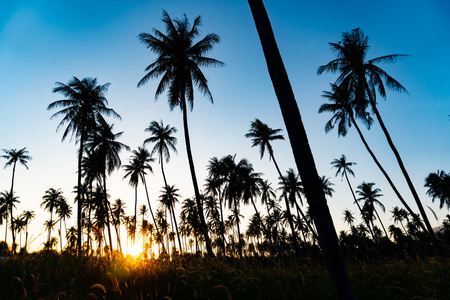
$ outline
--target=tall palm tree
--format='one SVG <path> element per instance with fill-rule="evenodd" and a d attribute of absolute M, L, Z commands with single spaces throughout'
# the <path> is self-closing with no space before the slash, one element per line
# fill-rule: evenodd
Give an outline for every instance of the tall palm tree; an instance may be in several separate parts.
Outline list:
<path fill-rule="evenodd" d="M 325 91 L 323 97 L 327 98 L 331 103 L 322 104 L 319 109 L 319 113 L 326 112 L 334 113 L 332 117 L 325 125 L 325 132 L 328 132 L 338 124 L 338 136 L 346 136 L 350 127 L 353 125 L 356 129 L 361 140 L 375 163 L 383 174 L 399 200 L 412 216 L 417 216 L 416 215 L 401 195 L 391 179 L 378 160 L 365 139 L 356 121 L 356 117 L 360 120 L 369 128 L 372 123 L 372 119 L 369 114 L 365 111 L 368 101 L 357 99 L 356 100 L 354 91 L 352 91 L 336 84 L 331 84 L 331 92 Z M 426 233 L 427 229 L 423 223 L 421 226 Z"/>
<path fill-rule="evenodd" d="M 252 147 L 259 146 L 260 158 L 262 159 L 267 148 L 269 155 L 269 160 L 272 160 L 275 166 L 278 173 L 280 179 L 284 181 L 284 178 L 276 161 L 274 157 L 273 150 L 272 146 L 270 142 L 276 140 L 284 140 L 283 135 L 279 134 L 281 131 L 281 129 L 272 129 L 266 124 L 262 122 L 256 118 L 255 121 L 251 121 L 250 130 L 245 136 L 252 139 Z M 296 255 L 299 256 L 299 249 L 297 241 L 297 235 L 295 229 L 288 199 L 286 194 L 284 194 L 287 216 L 288 221 L 291 229 L 292 235 L 292 241 Z"/>
<path fill-rule="evenodd" d="M 366 58 L 369 47 L 368 42 L 368 38 L 359 27 L 348 32 L 342 33 L 342 41 L 335 43 L 329 43 L 333 52 L 336 54 L 337 58 L 325 65 L 318 67 L 318 74 L 325 72 L 340 73 L 336 84 L 345 86 L 346 88 L 355 92 L 356 99 L 368 99 L 372 109 L 380 125 L 389 145 L 395 156 L 398 164 L 413 196 L 426 225 L 428 232 L 431 236 L 435 235 L 424 209 L 421 201 L 406 169 L 399 153 L 393 142 L 377 108 L 376 93 L 386 98 L 386 87 L 398 92 L 407 92 L 405 88 L 396 80 L 379 67 L 378 64 L 395 62 L 408 55 L 396 54 L 387 55 L 368 60 Z"/>
<path fill-rule="evenodd" d="M 333 222 L 329 211 L 311 150 L 308 143 L 308 139 L 306 133 L 289 79 L 281 57 L 267 13 L 262 0 L 248 0 L 261 43 L 268 69 L 283 117 L 288 134 L 298 171 L 305 189 L 305 195 L 312 210 L 315 223 L 318 230 L 319 238 L 319 242 L 325 256 L 329 273 L 338 299 L 355 299 L 344 258 L 339 246 L 339 242 Z"/>
<path fill-rule="evenodd" d="M 48 226 L 48 237 L 47 242 L 50 241 L 51 233 L 51 231 L 53 224 L 53 211 L 56 210 L 59 205 L 61 201 L 65 200 L 65 198 L 63 195 L 63 191 L 60 189 L 58 189 L 51 188 L 47 190 L 42 198 L 43 200 L 41 204 L 40 203 L 40 207 L 44 207 L 44 210 L 47 210 L 51 214 L 49 222 L 52 226 Z"/>
<path fill-rule="evenodd" d="M 159 198 L 162 205 L 167 209 L 168 209 L 170 214 L 173 221 L 174 226 L 176 230 L 179 245 L 180 253 L 182 253 L 182 246 L 175 214 L 174 208 L 176 203 L 179 202 L 178 199 L 180 196 L 177 192 L 179 191 L 174 185 L 170 186 L 171 185 L 166 185 L 161 192 L 162 193 Z"/>
<path fill-rule="evenodd" d="M 122 221 L 125 216 L 125 203 L 121 199 L 117 199 L 113 202 L 112 206 L 112 210 L 113 220 L 115 223 L 115 227 L 118 228 L 117 235 L 117 240 L 118 244 L 121 243 L 120 230 Z"/>
<path fill-rule="evenodd" d="M 439 171 L 439 170 L 435 173 L 431 173 L 426 177 L 424 186 L 428 188 L 427 195 L 431 196 L 433 203 L 435 199 L 439 199 L 440 203 L 440 208 L 441 210 L 445 204 L 449 210 L 450 208 L 450 173 L 447 173 L 443 170 Z"/>
<path fill-rule="evenodd" d="M 385 233 L 386 237 L 388 237 L 387 232 L 375 207 L 375 203 L 381 208 L 384 213 L 385 207 L 377 198 L 384 196 L 380 192 L 382 191 L 378 188 L 374 188 L 375 183 L 371 182 L 368 183 L 364 182 L 358 186 L 358 191 L 357 189 L 356 193 L 361 196 L 356 200 L 363 201 L 369 215 L 368 219 L 371 220 L 372 218 L 373 212 L 375 212 L 376 216 L 382 227 Z M 373 223 L 372 226 L 373 229 Z"/>
<path fill-rule="evenodd" d="M 138 37 L 143 44 L 157 55 L 157 59 L 144 70 L 148 73 L 138 82 L 138 87 L 142 86 L 147 83 L 150 79 L 162 76 L 161 80 L 156 91 L 156 98 L 168 89 L 168 100 L 170 109 L 180 106 L 183 116 L 184 133 L 187 153 L 196 200 L 203 233 L 207 247 L 208 255 L 213 256 L 212 248 L 209 237 L 200 199 L 200 193 L 196 177 L 190 142 L 187 118 L 188 103 L 192 111 L 194 100 L 194 85 L 196 85 L 202 94 L 206 96 L 213 103 L 213 98 L 208 86 L 208 81 L 199 67 L 215 67 L 224 65 L 223 63 L 215 59 L 203 56 L 212 49 L 213 45 L 219 42 L 219 35 L 212 33 L 207 35 L 203 38 L 195 43 L 194 40 L 198 37 L 200 33 L 198 28 L 201 24 L 201 19 L 199 15 L 191 25 L 186 15 L 183 19 L 172 20 L 167 12 L 163 10 L 163 16 L 162 20 L 166 28 L 166 34 L 156 29 L 153 30 L 154 35 L 147 33 L 141 33 Z"/>
<path fill-rule="evenodd" d="M 105 200 L 109 213 L 106 214 L 109 240 L 111 251 L 113 250 L 109 216 L 111 212 L 111 207 L 107 197 L 106 177 L 111 174 L 114 170 L 119 169 L 121 165 L 121 160 L 119 154 L 121 150 L 131 150 L 128 146 L 118 141 L 118 139 L 122 136 L 123 132 L 113 133 L 113 128 L 114 124 L 109 125 L 105 122 L 100 122 L 97 126 L 96 130 L 89 134 L 88 139 L 85 147 L 94 153 L 96 157 L 101 163 L 101 173 L 103 189 Z M 115 227 L 116 233 L 117 231 L 117 227 Z M 119 247 L 121 248 L 120 242 Z"/>
<path fill-rule="evenodd" d="M 15 207 L 15 203 L 19 203 L 18 196 L 14 196 L 9 192 L 5 190 L 5 191 L 1 192 L 0 195 L 0 213 L 2 217 L 2 221 L 4 218 L 6 222 L 5 227 L 5 242 L 7 242 L 8 222 L 8 218 L 12 223 L 11 215 L 8 213 L 10 212 L 12 208 L 10 207 Z M 15 244 L 16 243 L 13 243 L 13 249 Z"/>
<path fill-rule="evenodd" d="M 96 78 L 85 78 L 81 80 L 74 76 L 67 84 L 56 82 L 56 86 L 53 90 L 54 93 L 59 93 L 68 98 L 50 103 L 47 109 L 50 110 L 58 108 L 63 108 L 52 115 L 51 119 L 61 116 L 63 117 L 57 128 L 57 130 L 67 124 L 63 134 L 62 141 L 70 134 L 76 137 L 79 144 L 78 159 L 77 197 L 78 201 L 77 206 L 77 255 L 81 257 L 81 224 L 82 204 L 81 190 L 82 182 L 81 167 L 82 159 L 85 148 L 85 142 L 88 137 L 88 134 L 94 130 L 99 121 L 104 121 L 103 116 L 112 116 L 120 119 L 120 116 L 112 109 L 107 107 L 108 102 L 105 95 L 110 84 L 99 85 Z"/>
<path fill-rule="evenodd" d="M 12 179 L 11 184 L 10 195 L 14 195 L 14 183 L 16 166 L 17 162 L 18 162 L 23 165 L 27 170 L 28 168 L 27 164 L 29 160 L 32 160 L 32 158 L 29 154 L 29 153 L 26 149 L 26 147 L 23 148 L 18 150 L 14 149 L 2 149 L 5 154 L 0 157 L 7 159 L 8 160 L 4 167 L 5 168 L 12 165 L 13 169 L 12 174 Z M 13 218 L 13 206 L 10 206 L 10 215 L 11 221 Z M 12 233 L 13 245 L 15 244 L 15 237 L 14 230 Z M 13 251 L 15 251 L 15 246 L 14 249 Z"/>

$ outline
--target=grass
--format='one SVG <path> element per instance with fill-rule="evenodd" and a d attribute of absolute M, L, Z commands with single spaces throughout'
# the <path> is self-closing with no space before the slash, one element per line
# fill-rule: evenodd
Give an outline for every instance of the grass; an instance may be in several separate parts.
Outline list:
<path fill-rule="evenodd" d="M 10 299 L 224 299 L 334 299 L 334 294 L 325 266 L 305 260 L 301 263 L 250 258 L 242 259 L 220 258 L 212 259 L 185 255 L 171 261 L 116 258 L 111 261 L 98 258 L 84 258 L 79 260 L 66 253 L 60 255 L 54 252 L 39 252 L 0 262 L 0 295 L 11 295 Z M 410 257 L 402 259 L 380 259 L 369 262 L 349 261 L 348 266 L 353 285 L 358 299 L 450 299 L 450 260 L 445 257 L 435 257 L 425 258 Z"/>

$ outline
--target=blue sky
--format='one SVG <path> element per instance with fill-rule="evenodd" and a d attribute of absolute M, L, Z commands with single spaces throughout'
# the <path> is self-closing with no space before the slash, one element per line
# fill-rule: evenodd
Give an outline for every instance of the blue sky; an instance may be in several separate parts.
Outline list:
<path fill-rule="evenodd" d="M 258 152 L 244 136 L 253 118 L 258 118 L 273 128 L 285 129 L 268 73 L 249 7 L 246 1 L 107 1 L 43 1 L 12 1 L 0 4 L 0 149 L 27 148 L 33 157 L 28 170 L 18 166 L 15 190 L 21 201 L 16 212 L 32 209 L 38 213 L 33 224 L 35 238 L 43 229 L 42 225 L 49 215 L 39 207 L 43 193 L 50 187 L 63 189 L 71 203 L 74 195 L 70 192 L 76 183 L 76 146 L 73 140 L 61 143 L 62 132 L 54 133 L 60 119 L 49 120 L 52 113 L 46 110 L 48 104 L 62 97 L 51 92 L 57 81 L 66 83 L 73 77 L 97 77 L 100 84 L 111 82 L 108 94 L 109 105 L 122 116 L 122 121 L 112 120 L 117 131 L 124 131 L 122 142 L 135 149 L 148 137 L 144 130 L 152 120 L 162 121 L 178 128 L 178 155 L 174 155 L 167 167 L 168 182 L 179 187 L 182 199 L 193 196 L 185 151 L 180 110 L 170 111 L 164 95 L 154 102 L 157 79 L 138 89 L 136 84 L 144 74 L 144 68 L 156 58 L 136 38 L 140 32 L 151 32 L 152 28 L 164 29 L 160 20 L 163 8 L 175 19 L 185 14 L 192 19 L 201 14 L 203 21 L 202 34 L 214 32 L 221 36 L 221 41 L 209 55 L 224 62 L 227 67 L 205 70 L 214 99 L 214 106 L 197 92 L 193 111 L 188 116 L 197 175 L 201 183 L 206 175 L 205 167 L 210 157 L 236 154 L 237 159 L 246 158 L 275 185 L 278 181 L 275 169 L 266 156 L 260 161 Z M 376 183 L 384 195 L 381 200 L 388 210 L 400 204 L 352 129 L 346 138 L 338 138 L 336 131 L 325 134 L 323 128 L 330 115 L 316 113 L 324 100 L 321 95 L 335 79 L 335 74 L 316 75 L 317 67 L 334 59 L 327 43 L 340 41 L 342 32 L 359 27 L 369 36 L 369 58 L 389 54 L 411 54 L 407 58 L 383 68 L 406 87 L 410 94 L 388 93 L 386 101 L 379 99 L 379 109 L 417 189 L 423 202 L 437 213 L 441 222 L 448 210 L 442 210 L 425 195 L 424 180 L 428 173 L 443 169 L 449 172 L 450 94 L 448 87 L 450 64 L 448 57 L 450 42 L 450 5 L 445 1 L 339 1 L 264 1 L 291 81 L 320 174 L 330 177 L 336 191 L 329 204 L 338 230 L 346 228 L 342 223 L 342 212 L 346 207 L 357 213 L 346 184 L 335 176 L 329 162 L 343 154 L 357 165 L 353 168 L 357 177 L 351 180 L 355 187 L 363 181 Z M 374 123 L 370 131 L 364 130 L 367 140 L 407 201 L 416 210 L 415 204 L 378 124 Z M 133 210 L 133 191 L 122 178 L 125 172 L 117 171 L 109 181 L 111 200 L 121 198 L 128 203 L 128 214 Z M 278 141 L 273 144 L 281 169 L 295 168 L 288 142 Z M 155 174 L 149 176 L 151 198 L 156 199 L 163 184 L 158 165 L 154 164 Z M 0 191 L 10 188 L 11 168 L 0 170 Z M 44 238 L 44 234 L 34 241 L 33 247 L 38 247 Z M 123 164 L 127 163 L 130 153 L 121 154 Z M 387 223 L 391 216 L 387 211 L 382 217 Z M 144 203 L 144 191 L 140 190 L 140 204 Z M 247 217 L 253 212 L 249 207 L 243 213 Z"/>

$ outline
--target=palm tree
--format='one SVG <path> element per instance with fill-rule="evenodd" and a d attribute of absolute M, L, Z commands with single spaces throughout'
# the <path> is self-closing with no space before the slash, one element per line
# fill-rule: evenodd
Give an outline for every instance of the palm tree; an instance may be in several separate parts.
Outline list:
<path fill-rule="evenodd" d="M 65 198 L 61 198 L 56 209 L 56 212 L 59 218 L 60 222 L 60 237 L 61 253 L 63 248 L 62 243 L 63 238 L 62 237 L 62 222 L 64 222 L 65 228 L 65 236 L 67 235 L 67 231 L 66 220 L 67 219 L 71 218 L 72 214 L 72 208 L 69 204 Z"/>
<path fill-rule="evenodd" d="M 167 186 L 167 182 L 163 166 L 164 158 L 167 164 L 170 159 L 170 150 L 177 153 L 176 145 L 177 141 L 177 138 L 171 135 L 177 132 L 176 128 L 169 125 L 164 126 L 162 119 L 159 123 L 153 120 L 150 124 L 144 131 L 149 132 L 153 135 L 144 141 L 144 145 L 150 142 L 155 143 L 150 155 L 151 156 L 156 153 L 158 155 L 165 186 Z"/>
<path fill-rule="evenodd" d="M 284 140 L 284 137 L 280 133 L 282 129 L 274 129 L 270 128 L 267 124 L 263 123 L 257 118 L 251 122 L 250 130 L 245 136 L 252 139 L 252 147 L 259 146 L 260 158 L 262 159 L 267 148 L 269 155 L 269 160 L 272 160 L 275 166 L 278 173 L 280 179 L 284 182 L 284 178 L 273 155 L 273 149 L 269 141 L 278 140 Z M 295 253 L 298 257 L 299 251 L 297 240 L 297 236 L 294 225 L 292 215 L 290 210 L 289 203 L 287 196 L 284 194 L 286 208 L 288 221 L 291 229 L 292 235 L 292 241 Z"/>
<path fill-rule="evenodd" d="M 8 219 L 10 219 L 12 223 L 11 215 L 9 213 L 13 209 L 10 207 L 15 207 L 15 203 L 19 203 L 18 196 L 14 196 L 9 192 L 5 190 L 5 191 L 1 192 L 0 195 L 0 213 L 2 217 L 2 222 L 4 218 L 6 220 L 5 229 L 5 242 L 7 242 L 8 221 Z M 13 241 L 13 249 L 15 244 Z"/>
<path fill-rule="evenodd" d="M 32 160 L 32 157 L 27 153 L 29 153 L 26 149 L 26 147 L 23 148 L 18 150 L 14 149 L 2 149 L 5 154 L 0 157 L 7 159 L 8 160 L 4 167 L 5 168 L 12 165 L 13 166 L 11 186 L 10 192 L 10 196 L 14 194 L 14 189 L 13 191 L 14 183 L 16 166 L 17 162 L 18 162 L 23 165 L 27 170 L 28 168 L 27 164 L 29 160 Z M 10 206 L 10 215 L 11 221 L 13 218 L 13 209 L 12 211 L 13 206 Z M 12 233 L 13 245 L 15 244 L 15 235 L 13 231 Z"/>
<path fill-rule="evenodd" d="M 332 193 L 336 191 L 331 187 L 331 186 L 335 185 L 330 181 L 330 178 L 326 178 L 326 176 L 321 176 L 321 180 L 323 185 L 324 192 L 326 196 L 332 197 Z"/>
<path fill-rule="evenodd" d="M 364 206 L 367 210 L 368 215 L 369 215 L 368 219 L 371 220 L 374 211 L 385 233 L 386 237 L 388 237 L 387 232 L 376 209 L 375 208 L 374 204 L 377 204 L 381 208 L 384 213 L 385 207 L 377 198 L 384 196 L 380 192 L 382 191 L 378 188 L 374 188 L 375 183 L 371 182 L 368 183 L 364 182 L 358 186 L 358 190 L 355 192 L 361 197 L 356 200 L 360 201 L 364 201 Z M 373 223 L 372 226 L 373 229 Z"/>
<path fill-rule="evenodd" d="M 71 133 L 77 138 L 77 142 L 79 142 L 78 161 L 77 196 L 78 201 L 77 212 L 77 255 L 81 255 L 81 219 L 83 201 L 81 195 L 82 178 L 81 169 L 82 158 L 85 148 L 85 142 L 88 137 L 88 134 L 92 132 L 100 121 L 105 122 L 102 115 L 116 117 L 120 119 L 120 116 L 112 109 L 107 107 L 108 102 L 105 96 L 110 84 L 98 85 L 96 78 L 85 78 L 81 80 L 74 76 L 67 84 L 56 82 L 56 86 L 53 90 L 54 93 L 59 93 L 68 98 L 52 102 L 47 109 L 49 110 L 57 108 L 62 108 L 61 110 L 52 115 L 51 119 L 60 116 L 64 117 L 58 126 L 57 130 L 67 124 L 63 134 L 62 141 Z"/>
<path fill-rule="evenodd" d="M 394 219 L 394 224 L 400 223 L 405 233 L 406 235 L 407 233 L 407 232 L 403 224 L 403 220 L 408 218 L 408 212 L 402 208 L 400 208 L 397 206 L 395 206 L 391 211 L 392 215 L 393 215 L 391 219 Z"/>
<path fill-rule="evenodd" d="M 345 209 L 343 215 L 344 213 L 344 219 L 343 217 L 344 222 L 346 222 L 351 228 L 355 219 L 355 217 L 354 217 L 352 212 L 348 209 Z"/>
<path fill-rule="evenodd" d="M 28 226 L 32 219 L 33 220 L 35 217 L 35 212 L 30 210 L 27 210 L 22 213 L 21 218 L 24 220 L 25 224 L 26 235 L 25 238 L 25 246 L 24 244 L 25 252 L 27 248 L 28 236 Z"/>
<path fill-rule="evenodd" d="M 435 199 L 440 199 L 440 208 L 441 210 L 445 204 L 449 210 L 450 208 L 450 173 L 446 174 L 444 170 L 438 171 L 435 173 L 431 173 L 426 177 L 424 186 L 428 188 L 426 194 L 432 197 L 433 203 Z"/>
<path fill-rule="evenodd" d="M 62 190 L 60 189 L 55 190 L 54 188 L 51 188 L 46 191 L 45 192 L 44 196 L 42 197 L 43 201 L 40 205 L 40 207 L 44 207 L 44 211 L 45 210 L 49 211 L 51 215 L 49 223 L 52 224 L 51 226 L 48 226 L 48 237 L 47 241 L 50 241 L 51 233 L 51 229 L 53 225 L 53 214 L 53 210 L 54 210 L 59 206 L 60 202 L 65 200 Z"/>
<path fill-rule="evenodd" d="M 119 156 L 120 151 L 124 149 L 128 151 L 131 148 L 117 140 L 122 136 L 123 132 L 115 133 L 112 132 L 113 128 L 113 124 L 110 125 L 105 122 L 100 122 L 95 130 L 88 137 L 86 144 L 86 148 L 93 152 L 95 156 L 101 163 L 101 170 L 100 170 L 102 179 L 103 189 L 105 200 L 109 213 L 106 214 L 110 247 L 112 252 L 112 241 L 109 216 L 110 216 L 111 209 L 110 204 L 107 198 L 106 175 L 110 175 L 115 169 L 119 169 L 121 165 L 121 160 Z M 116 232 L 117 234 L 117 227 L 115 227 Z M 121 248 L 120 242 L 119 247 Z"/>
<path fill-rule="evenodd" d="M 268 69 L 283 117 L 288 134 L 298 171 L 305 189 L 305 194 L 313 213 L 313 217 L 319 234 L 319 242 L 325 256 L 329 273 L 338 299 L 355 299 L 344 258 L 339 246 L 339 242 L 333 222 L 329 211 L 311 150 L 308 143 L 308 139 L 306 133 L 292 88 L 277 45 L 269 19 L 262 0 L 248 0 L 264 53 Z"/>
<path fill-rule="evenodd" d="M 383 174 L 398 198 L 411 215 L 415 216 L 415 214 L 399 192 L 389 176 L 380 163 L 365 139 L 357 123 L 355 118 L 361 120 L 369 129 L 372 122 L 370 114 L 365 111 L 368 101 L 355 98 L 355 93 L 341 86 L 332 83 L 330 92 L 325 91 L 323 97 L 328 99 L 331 103 L 322 104 L 318 113 L 327 112 L 333 113 L 332 118 L 326 123 L 325 130 L 326 134 L 338 124 L 338 136 L 346 136 L 349 128 L 353 125 L 356 129 L 361 140 L 375 163 Z M 427 231 L 426 227 L 422 224 L 421 226 L 425 232 Z"/>
<path fill-rule="evenodd" d="M 223 63 L 215 59 L 203 56 L 212 49 L 213 45 L 219 42 L 219 35 L 212 33 L 207 35 L 199 41 L 194 43 L 195 38 L 199 36 L 200 33 L 198 28 L 201 24 L 201 19 L 199 15 L 191 26 L 189 21 L 185 15 L 183 19 L 172 20 L 167 12 L 163 10 L 163 16 L 162 20 L 166 28 L 166 35 L 154 28 L 154 35 L 147 33 L 142 33 L 138 36 L 141 42 L 145 44 L 150 50 L 156 53 L 157 59 L 144 70 L 148 73 L 138 82 L 138 87 L 142 86 L 147 83 L 150 79 L 162 76 L 161 80 L 156 91 L 156 98 L 168 89 L 168 100 L 170 109 L 179 106 L 183 114 L 184 133 L 187 153 L 194 190 L 203 232 L 207 248 L 208 255 L 213 256 L 212 248 L 208 235 L 207 228 L 200 200 L 200 193 L 197 182 L 190 143 L 187 119 L 187 103 L 192 111 L 194 100 L 194 84 L 198 87 L 201 93 L 207 97 L 213 103 L 213 98 L 208 86 L 208 82 L 201 70 L 200 67 L 213 67 L 225 65 Z"/>
<path fill-rule="evenodd" d="M 336 84 L 345 86 L 346 88 L 355 92 L 356 99 L 368 99 L 372 109 L 384 133 L 389 145 L 395 156 L 398 164 L 405 178 L 426 225 L 430 237 L 435 235 L 419 197 L 401 158 L 399 153 L 394 144 L 377 108 L 376 95 L 376 91 L 384 98 L 386 98 L 386 92 L 385 85 L 392 90 L 399 92 L 407 92 L 405 88 L 397 81 L 380 68 L 377 64 L 394 62 L 408 55 L 398 54 L 386 55 L 365 61 L 369 46 L 368 38 L 359 27 L 349 32 L 342 33 L 342 41 L 335 43 L 329 43 L 333 52 L 336 54 L 337 58 L 325 65 L 318 67 L 318 74 L 325 72 L 340 73 Z"/>
<path fill-rule="evenodd" d="M 161 192 L 162 193 L 159 198 L 162 205 L 167 209 L 168 209 L 171 216 L 171 218 L 175 227 L 178 239 L 179 247 L 181 254 L 182 252 L 182 248 L 181 241 L 180 237 L 174 209 L 175 203 L 179 202 L 178 199 L 180 195 L 176 193 L 179 191 L 174 185 L 170 186 L 171 185 L 166 185 Z"/>
<path fill-rule="evenodd" d="M 125 215 L 125 210 L 124 212 L 125 206 L 125 202 L 120 199 L 116 199 L 112 205 L 111 213 L 112 213 L 114 225 L 118 230 L 117 231 L 117 241 L 118 245 L 121 244 L 120 232 L 121 222 L 123 219 Z"/>

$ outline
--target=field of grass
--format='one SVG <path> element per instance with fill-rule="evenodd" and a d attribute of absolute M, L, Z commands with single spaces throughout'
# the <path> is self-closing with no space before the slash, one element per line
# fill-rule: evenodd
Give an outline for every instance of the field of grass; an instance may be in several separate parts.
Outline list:
<path fill-rule="evenodd" d="M 7 299 L 334 299 L 334 294 L 326 269 L 323 265 L 306 260 L 300 263 L 295 263 L 287 260 L 277 261 L 270 259 L 239 259 L 217 258 L 213 259 L 191 256 L 179 257 L 173 260 L 149 260 L 117 258 L 110 260 L 103 258 L 84 258 L 79 260 L 66 253 L 61 255 L 54 252 L 40 252 L 0 261 L 0 295 L 10 295 Z M 349 261 L 348 266 L 353 285 L 358 299 L 450 299 L 450 258 L 434 257 L 421 259 L 411 257 L 404 259 L 381 259 L 369 262 Z"/>

